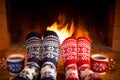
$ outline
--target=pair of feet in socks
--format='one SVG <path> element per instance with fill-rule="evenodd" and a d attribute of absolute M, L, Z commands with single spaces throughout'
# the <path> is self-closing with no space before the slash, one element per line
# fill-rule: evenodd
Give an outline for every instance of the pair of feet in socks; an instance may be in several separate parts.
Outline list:
<path fill-rule="evenodd" d="M 28 60 L 27 64 L 23 70 L 19 73 L 20 74 L 13 79 L 16 80 L 56 80 L 56 74 L 57 76 L 56 67 L 60 50 L 60 43 L 59 38 L 55 32 L 53 31 L 46 31 L 44 35 L 44 39 L 42 40 L 39 33 L 35 32 L 30 32 L 26 37 L 25 43 L 26 47 L 27 54 L 28 56 Z"/>
<path fill-rule="evenodd" d="M 91 45 L 89 40 L 83 37 L 80 37 L 77 39 L 73 37 L 68 37 L 70 38 L 65 39 L 61 45 L 60 51 L 64 65 L 65 71 L 65 80 L 102 80 L 100 79 L 99 79 L 97 75 L 93 73 L 90 69 L 90 55 Z M 80 78 L 78 77 L 79 75 L 80 77 Z"/>

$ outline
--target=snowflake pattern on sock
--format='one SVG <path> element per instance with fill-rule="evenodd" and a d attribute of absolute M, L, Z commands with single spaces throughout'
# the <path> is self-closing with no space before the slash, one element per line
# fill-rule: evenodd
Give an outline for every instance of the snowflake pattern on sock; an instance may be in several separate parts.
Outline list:
<path fill-rule="evenodd" d="M 82 70 L 80 75 L 81 79 L 82 80 L 100 80 L 102 79 L 97 76 L 99 75 L 97 75 L 91 70 L 87 68 L 83 70 L 83 72 Z"/>
<path fill-rule="evenodd" d="M 69 80 L 70 79 L 74 80 L 78 80 L 78 78 L 77 65 L 75 64 L 72 64 L 68 65 L 65 69 L 66 73 L 65 76 L 66 76 L 65 80 Z"/>
<path fill-rule="evenodd" d="M 57 74 L 56 70 L 56 66 L 58 62 L 58 58 L 60 53 L 60 42 L 59 38 L 55 32 L 53 31 L 46 31 L 44 35 L 43 46 L 43 52 L 42 56 L 43 56 L 42 62 L 41 75 L 41 79 L 44 80 L 56 80 L 56 72 Z"/>
<path fill-rule="evenodd" d="M 28 34 L 25 41 L 26 49 L 26 50 L 28 57 L 28 62 L 34 62 L 38 64 L 39 66 L 41 64 L 41 60 L 42 46 L 42 41 L 40 37 L 40 34 L 36 32 L 32 32 Z"/>
<path fill-rule="evenodd" d="M 78 66 L 78 70 L 79 74 L 81 74 L 81 70 L 84 70 L 86 68 L 90 68 L 90 54 L 91 46 L 90 41 L 83 37 L 81 37 L 77 39 L 77 56 L 78 60 L 77 58 Z"/>
<path fill-rule="evenodd" d="M 66 76 L 65 80 L 79 80 L 78 76 L 77 67 L 77 42 L 75 38 L 71 37 L 70 37 L 66 39 L 65 39 L 61 45 L 61 54 L 64 65 L 65 70 L 66 74 L 65 72 L 65 78 Z"/>
<path fill-rule="evenodd" d="M 39 33 L 35 32 L 30 32 L 26 37 L 25 44 L 26 48 L 25 46 L 28 58 L 28 60 L 27 64 L 24 68 L 19 74 L 20 75 L 16 76 L 14 80 L 36 80 L 38 76 L 40 71 L 39 71 L 41 64 L 41 56 L 40 58 L 42 51 L 42 41 Z"/>
<path fill-rule="evenodd" d="M 34 62 L 28 62 L 24 69 L 22 70 L 18 76 L 16 76 L 14 80 L 36 80 L 39 73 L 39 69 L 40 69 L 39 65 L 38 65 Z"/>
<path fill-rule="evenodd" d="M 49 62 L 45 62 L 42 66 L 41 71 L 41 79 L 43 79 L 47 77 L 49 78 L 49 77 L 53 79 L 54 80 L 56 80 L 57 72 L 56 71 L 56 67 L 53 63 Z"/>

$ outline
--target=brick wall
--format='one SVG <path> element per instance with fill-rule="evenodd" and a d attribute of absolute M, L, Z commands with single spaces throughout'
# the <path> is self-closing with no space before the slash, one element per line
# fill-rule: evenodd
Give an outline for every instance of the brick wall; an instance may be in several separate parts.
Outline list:
<path fill-rule="evenodd" d="M 5 0 L 0 0 L 0 50 L 2 50 L 8 48 L 8 47 L 10 43 L 10 39 L 7 25 L 7 21 L 6 10 Z"/>
<path fill-rule="evenodd" d="M 115 9 L 114 19 L 113 32 L 113 41 L 112 46 L 113 50 L 118 51 L 120 51 L 120 0 L 116 0 L 116 4 Z"/>

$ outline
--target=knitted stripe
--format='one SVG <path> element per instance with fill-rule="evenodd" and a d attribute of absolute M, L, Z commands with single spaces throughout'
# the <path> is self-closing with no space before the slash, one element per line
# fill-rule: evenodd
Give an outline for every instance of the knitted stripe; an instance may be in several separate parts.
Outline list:
<path fill-rule="evenodd" d="M 34 62 L 37 63 L 40 67 L 41 65 L 41 58 L 40 58 L 42 51 L 42 41 L 40 37 L 40 34 L 36 32 L 30 32 L 26 37 L 25 43 L 26 47 L 26 51 L 28 56 L 28 62 Z"/>

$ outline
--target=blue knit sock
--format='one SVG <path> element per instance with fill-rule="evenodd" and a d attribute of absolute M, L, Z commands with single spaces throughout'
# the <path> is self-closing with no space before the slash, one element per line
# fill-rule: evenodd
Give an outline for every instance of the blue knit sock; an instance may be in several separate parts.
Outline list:
<path fill-rule="evenodd" d="M 28 34 L 25 41 L 26 49 L 28 56 L 28 62 L 34 62 L 38 64 L 40 67 L 41 65 L 41 56 L 40 58 L 42 51 L 42 41 L 39 33 L 35 32 L 32 32 Z"/>
<path fill-rule="evenodd" d="M 20 73 L 17 77 L 16 76 L 14 80 L 36 80 L 38 76 L 40 71 L 38 70 L 40 70 L 41 62 L 41 56 L 40 58 L 42 51 L 42 41 L 39 33 L 35 32 L 31 32 L 26 36 L 25 45 L 26 45 L 26 49 L 28 57 L 28 62 L 24 69 L 20 72 Z"/>
<path fill-rule="evenodd" d="M 28 62 L 24 69 L 20 72 L 21 73 L 12 80 L 36 80 L 38 78 L 39 72 L 40 67 L 35 63 L 33 62 Z"/>
<path fill-rule="evenodd" d="M 56 66 L 57 64 L 60 51 L 60 43 L 59 38 L 55 32 L 51 31 L 46 31 L 44 35 L 43 48 L 43 57 L 41 70 L 40 74 L 41 72 L 41 80 L 56 80 L 57 73 L 56 68 Z"/>

